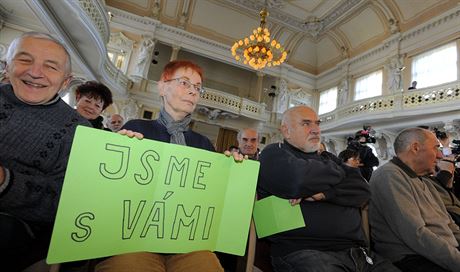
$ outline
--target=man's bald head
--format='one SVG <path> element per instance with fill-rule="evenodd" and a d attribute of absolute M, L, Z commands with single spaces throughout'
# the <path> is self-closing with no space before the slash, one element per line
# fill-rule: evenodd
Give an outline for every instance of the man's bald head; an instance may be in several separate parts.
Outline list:
<path fill-rule="evenodd" d="M 319 123 L 320 125 L 319 117 L 313 109 L 303 105 L 290 108 L 283 115 L 281 127 L 281 132 L 286 141 L 295 147 L 307 153 L 316 151 L 319 149 L 320 141 L 320 132 Z"/>
<path fill-rule="evenodd" d="M 427 175 L 434 173 L 438 159 L 442 159 L 442 154 L 440 150 L 440 144 L 435 135 L 431 131 L 421 128 L 410 128 L 402 131 L 396 138 L 394 143 L 394 147 L 397 157 L 416 173 L 419 176 Z"/>

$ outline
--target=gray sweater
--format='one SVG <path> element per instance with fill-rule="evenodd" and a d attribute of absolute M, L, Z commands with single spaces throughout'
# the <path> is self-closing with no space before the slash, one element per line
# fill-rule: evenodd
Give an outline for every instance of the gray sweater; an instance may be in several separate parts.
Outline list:
<path fill-rule="evenodd" d="M 423 256 L 433 262 L 451 271 L 459 271 L 460 265 L 460 253 L 457 248 L 459 246 L 460 230 L 448 214 L 440 196 L 428 177 L 419 177 L 406 165 L 399 158 L 395 158 L 376 170 L 373 174 L 370 183 L 372 195 L 369 208 L 370 221 L 372 238 L 375 244 L 375 251 L 393 261 L 401 260 L 404 256 L 415 254 Z"/>
<path fill-rule="evenodd" d="M 76 126 L 81 125 L 90 126 L 88 122 L 57 96 L 49 105 L 29 105 L 18 100 L 14 94 L 11 85 L 0 85 L 0 165 L 7 169 L 9 176 L 8 184 L 2 187 L 0 194 L 0 212 L 12 215 L 24 221 L 47 224 L 53 222 L 57 207 L 72 142 Z"/>

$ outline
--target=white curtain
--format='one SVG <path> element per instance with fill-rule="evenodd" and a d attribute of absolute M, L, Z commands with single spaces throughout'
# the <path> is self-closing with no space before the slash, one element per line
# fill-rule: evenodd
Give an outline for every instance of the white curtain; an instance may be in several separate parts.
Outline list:
<path fill-rule="evenodd" d="M 414 57 L 412 63 L 412 81 L 417 81 L 417 87 L 421 88 L 438 85 L 440 84 L 457 80 L 457 52 L 456 43 L 452 42 Z"/>
<path fill-rule="evenodd" d="M 382 93 L 382 70 L 377 71 L 361 77 L 356 80 L 354 98 L 354 100 L 358 100 L 376 96 L 380 96 Z"/>
<path fill-rule="evenodd" d="M 337 87 L 335 87 L 321 92 L 320 94 L 319 105 L 318 114 L 321 114 L 326 113 L 332 111 L 336 109 L 337 103 Z"/>

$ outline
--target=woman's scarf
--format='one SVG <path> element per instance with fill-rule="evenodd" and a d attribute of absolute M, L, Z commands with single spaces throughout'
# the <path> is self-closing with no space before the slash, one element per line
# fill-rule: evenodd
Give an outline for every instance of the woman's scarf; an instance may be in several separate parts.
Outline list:
<path fill-rule="evenodd" d="M 186 145 L 184 134 L 184 132 L 188 130 L 189 123 L 191 122 L 191 114 L 189 114 L 182 119 L 183 120 L 176 121 L 165 111 L 164 106 L 160 111 L 160 115 L 158 121 L 161 124 L 167 128 L 167 132 L 171 135 L 170 139 L 170 143 L 172 143 L 182 145 Z"/>

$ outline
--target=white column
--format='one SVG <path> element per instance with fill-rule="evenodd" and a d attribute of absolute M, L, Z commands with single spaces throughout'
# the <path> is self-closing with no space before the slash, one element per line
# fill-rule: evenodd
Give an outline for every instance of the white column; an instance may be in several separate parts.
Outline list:
<path fill-rule="evenodd" d="M 257 73 L 256 71 L 257 77 L 256 92 L 257 102 L 261 103 L 263 82 L 264 73 L 258 71 Z"/>

